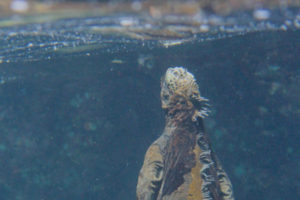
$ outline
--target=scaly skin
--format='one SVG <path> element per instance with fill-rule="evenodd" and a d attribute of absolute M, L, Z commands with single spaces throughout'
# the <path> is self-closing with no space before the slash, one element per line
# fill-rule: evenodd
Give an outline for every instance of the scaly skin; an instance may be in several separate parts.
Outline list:
<path fill-rule="evenodd" d="M 206 133 L 203 124 L 203 118 L 208 115 L 205 106 L 206 99 L 201 96 L 194 76 L 185 69 L 181 67 L 169 68 L 162 79 L 161 86 L 162 87 L 161 94 L 162 107 L 166 113 L 166 125 L 162 135 L 151 145 L 147 151 L 143 165 L 139 175 L 137 189 L 137 200 L 233 200 L 234 198 L 230 181 L 212 150 Z"/>

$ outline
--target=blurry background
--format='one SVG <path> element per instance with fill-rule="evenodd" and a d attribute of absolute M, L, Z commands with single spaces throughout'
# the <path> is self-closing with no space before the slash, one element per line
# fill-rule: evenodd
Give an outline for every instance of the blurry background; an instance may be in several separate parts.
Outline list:
<path fill-rule="evenodd" d="M 93 9 L 103 7 L 117 11 L 141 11 L 141 10 L 154 13 L 153 9 L 160 12 L 193 14 L 199 10 L 203 10 L 225 15 L 237 10 L 242 10 L 262 8 L 276 8 L 280 7 L 284 9 L 288 6 L 300 6 L 300 0 L 167 0 L 163 1 L 157 0 L 1 0 L 0 5 L 0 10 L 1 14 L 22 13 L 42 13 L 55 10 L 70 9 Z"/>

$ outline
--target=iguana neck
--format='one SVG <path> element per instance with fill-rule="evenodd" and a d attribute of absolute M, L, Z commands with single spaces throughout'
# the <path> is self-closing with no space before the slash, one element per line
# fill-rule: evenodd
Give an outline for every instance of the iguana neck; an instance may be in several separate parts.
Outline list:
<path fill-rule="evenodd" d="M 195 120 L 193 119 L 195 111 L 195 108 L 188 108 L 184 109 L 175 109 L 171 111 L 170 110 L 166 110 L 165 123 L 166 128 L 182 128 L 188 130 L 190 129 L 193 133 L 201 131 L 204 132 L 204 130 L 203 119 L 199 117 Z"/>

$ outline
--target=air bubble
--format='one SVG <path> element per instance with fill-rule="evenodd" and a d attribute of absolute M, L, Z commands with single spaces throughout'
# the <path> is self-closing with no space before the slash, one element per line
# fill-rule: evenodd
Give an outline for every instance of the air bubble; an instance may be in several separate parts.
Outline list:
<path fill-rule="evenodd" d="M 10 5 L 10 7 L 13 11 L 18 12 L 26 12 L 28 10 L 29 6 L 27 1 L 25 0 L 13 0 Z"/>
<path fill-rule="evenodd" d="M 259 10 L 255 10 L 253 13 L 253 17 L 257 20 L 267 20 L 270 16 L 271 15 L 270 11 L 263 9 L 257 9 Z"/>

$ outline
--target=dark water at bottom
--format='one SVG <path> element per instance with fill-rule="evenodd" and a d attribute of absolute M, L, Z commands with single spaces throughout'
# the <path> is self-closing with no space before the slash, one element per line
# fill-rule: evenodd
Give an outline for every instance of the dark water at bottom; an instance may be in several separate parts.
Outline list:
<path fill-rule="evenodd" d="M 300 89 L 300 45 L 300 31 L 288 31 L 286 32 L 264 32 L 248 34 L 224 39 L 164 48 L 147 49 L 137 46 L 135 51 L 106 54 L 95 51 L 86 54 L 71 54 L 45 61 L 6 63 L 1 63 L 0 108 L 0 199 L 36 200 L 65 199 L 78 199 L 130 200 L 135 199 L 135 190 L 138 173 L 143 161 L 144 154 L 149 145 L 161 134 L 164 124 L 164 118 L 160 106 L 160 78 L 169 66 L 184 66 L 194 74 L 199 84 L 202 95 L 210 100 L 211 114 L 205 121 L 213 146 L 232 182 L 236 199 L 249 200 L 255 199 L 290 200 L 300 200 L 299 141 Z"/>

